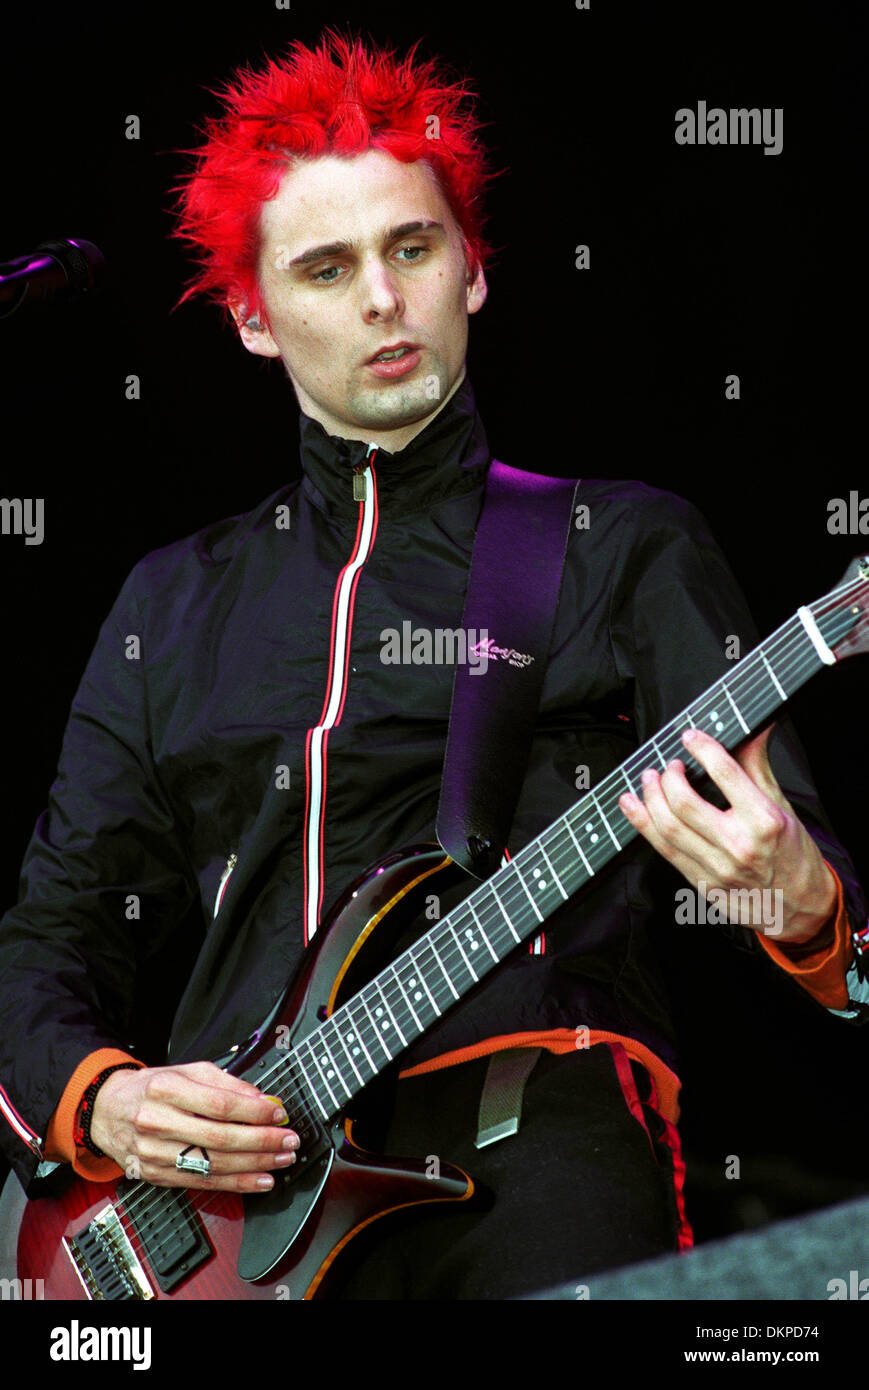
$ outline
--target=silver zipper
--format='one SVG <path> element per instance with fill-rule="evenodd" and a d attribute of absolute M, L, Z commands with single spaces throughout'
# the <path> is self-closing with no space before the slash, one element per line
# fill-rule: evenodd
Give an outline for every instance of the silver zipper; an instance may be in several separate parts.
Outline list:
<path fill-rule="evenodd" d="M 215 899 L 213 914 L 213 918 L 217 917 L 225 886 L 231 874 L 237 863 L 238 857 L 234 851 L 228 857 L 225 868 L 220 879 Z"/>

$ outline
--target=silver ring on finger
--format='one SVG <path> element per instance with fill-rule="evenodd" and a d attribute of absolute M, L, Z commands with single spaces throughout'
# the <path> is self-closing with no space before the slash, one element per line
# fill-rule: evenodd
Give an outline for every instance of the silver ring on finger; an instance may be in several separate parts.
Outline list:
<path fill-rule="evenodd" d="M 211 1171 L 211 1165 L 206 1150 L 200 1146 L 190 1145 L 179 1153 L 176 1159 L 176 1168 L 180 1170 L 198 1173 L 205 1176 L 209 1175 Z M 197 1148 L 204 1158 L 187 1157 L 191 1150 Z"/>

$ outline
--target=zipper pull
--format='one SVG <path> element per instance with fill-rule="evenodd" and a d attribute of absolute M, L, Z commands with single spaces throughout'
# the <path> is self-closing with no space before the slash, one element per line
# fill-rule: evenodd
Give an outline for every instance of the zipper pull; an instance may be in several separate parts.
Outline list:
<path fill-rule="evenodd" d="M 232 852 L 229 856 L 219 882 L 213 912 L 213 919 L 217 916 L 221 903 L 225 887 L 238 861 L 237 853 Z"/>
<path fill-rule="evenodd" d="M 366 464 L 354 466 L 353 475 L 353 500 L 356 502 L 365 502 L 367 498 L 367 481 L 365 475 Z"/>

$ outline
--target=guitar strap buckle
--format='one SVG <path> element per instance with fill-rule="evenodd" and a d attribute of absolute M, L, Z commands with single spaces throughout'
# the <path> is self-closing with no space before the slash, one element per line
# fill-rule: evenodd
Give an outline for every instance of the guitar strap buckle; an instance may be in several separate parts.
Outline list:
<path fill-rule="evenodd" d="M 541 1048 L 516 1048 L 502 1050 L 491 1054 L 481 1095 L 478 1118 L 478 1130 L 474 1146 L 479 1149 L 518 1132 L 520 1122 L 525 1085 L 541 1053 Z"/>

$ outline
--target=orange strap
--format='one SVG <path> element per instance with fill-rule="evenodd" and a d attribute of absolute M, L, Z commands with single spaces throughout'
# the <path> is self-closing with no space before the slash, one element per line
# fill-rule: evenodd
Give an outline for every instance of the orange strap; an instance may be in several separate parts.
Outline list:
<path fill-rule="evenodd" d="M 608 1031 L 579 1027 L 575 1029 L 559 1029 L 540 1032 L 528 1032 L 497 1036 L 467 1047 L 448 1052 L 400 1072 L 400 1079 L 421 1075 L 511 1047 L 539 1047 L 558 1054 L 587 1049 L 594 1044 L 619 1042 L 630 1057 L 644 1065 L 656 1082 L 662 1115 L 675 1124 L 679 1117 L 678 1097 L 680 1082 L 675 1073 L 645 1045 L 633 1039 Z"/>

